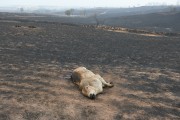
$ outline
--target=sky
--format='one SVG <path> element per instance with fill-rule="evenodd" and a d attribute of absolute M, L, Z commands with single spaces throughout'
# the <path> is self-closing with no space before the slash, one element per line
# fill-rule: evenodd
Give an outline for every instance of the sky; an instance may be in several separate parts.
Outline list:
<path fill-rule="evenodd" d="M 16 5 L 23 6 L 54 6 L 71 7 L 124 7 L 141 6 L 146 5 L 150 3 L 150 4 L 154 3 L 158 4 L 171 5 L 176 5 L 178 2 L 180 5 L 180 0 L 158 0 L 160 1 L 154 0 L 0 0 L 0 6 L 12 6 Z"/>

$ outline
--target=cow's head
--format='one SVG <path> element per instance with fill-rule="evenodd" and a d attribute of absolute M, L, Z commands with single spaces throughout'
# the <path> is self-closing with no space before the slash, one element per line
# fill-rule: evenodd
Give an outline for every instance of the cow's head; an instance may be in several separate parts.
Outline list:
<path fill-rule="evenodd" d="M 96 97 L 96 91 L 94 87 L 88 85 L 86 86 L 82 89 L 83 96 L 84 95 L 90 98 L 91 99 L 95 99 Z"/>

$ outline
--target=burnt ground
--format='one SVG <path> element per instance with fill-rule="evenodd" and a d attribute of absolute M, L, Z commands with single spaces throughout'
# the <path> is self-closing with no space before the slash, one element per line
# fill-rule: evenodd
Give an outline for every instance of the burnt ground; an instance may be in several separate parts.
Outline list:
<path fill-rule="evenodd" d="M 49 120 L 72 119 L 76 120 L 85 119 L 89 120 L 136 119 L 180 119 L 180 38 L 176 37 L 150 36 L 144 36 L 142 35 L 99 30 L 92 28 L 86 28 L 79 26 L 67 25 L 63 25 L 59 23 L 29 22 L 15 21 L 17 20 L 0 20 L 0 119 L 3 120 L 27 120 Z M 111 81 L 116 85 L 112 88 L 108 88 L 104 89 L 104 93 L 97 96 L 97 99 L 91 100 L 83 96 L 76 86 L 69 80 L 71 71 L 79 66 L 84 66 L 96 73 L 99 73 L 106 81 Z"/>

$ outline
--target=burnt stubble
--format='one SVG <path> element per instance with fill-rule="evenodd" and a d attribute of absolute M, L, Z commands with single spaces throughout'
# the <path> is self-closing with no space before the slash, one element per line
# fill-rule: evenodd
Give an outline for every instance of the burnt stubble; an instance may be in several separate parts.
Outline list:
<path fill-rule="evenodd" d="M 106 120 L 115 119 L 180 119 L 180 111 L 179 106 L 180 96 L 180 80 L 180 38 L 175 36 L 170 37 L 160 36 L 149 36 L 127 33 L 122 33 L 97 29 L 90 27 L 84 27 L 79 25 L 67 24 L 56 22 L 30 21 L 22 19 L 4 18 L 0 20 L 0 109 L 0 119 L 40 119 L 44 120 L 61 119 L 82 119 L 97 120 L 106 119 Z M 100 74 L 105 80 L 113 82 L 115 86 L 109 89 L 105 89 L 103 94 L 100 94 L 95 100 L 91 100 L 84 97 L 75 85 L 69 80 L 72 70 L 79 66 L 84 66 L 96 73 Z"/>

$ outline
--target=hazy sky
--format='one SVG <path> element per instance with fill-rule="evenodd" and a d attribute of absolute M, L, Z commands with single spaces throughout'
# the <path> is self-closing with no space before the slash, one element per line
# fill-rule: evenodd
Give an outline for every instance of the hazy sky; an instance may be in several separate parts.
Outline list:
<path fill-rule="evenodd" d="M 157 3 L 175 5 L 179 2 L 180 4 L 180 0 L 158 0 L 160 1 L 154 0 L 0 0 L 0 6 L 6 6 L 19 5 L 24 6 L 22 5 L 39 6 L 55 6 L 74 7 L 121 7 L 138 6 L 147 5 L 149 3 Z"/>

